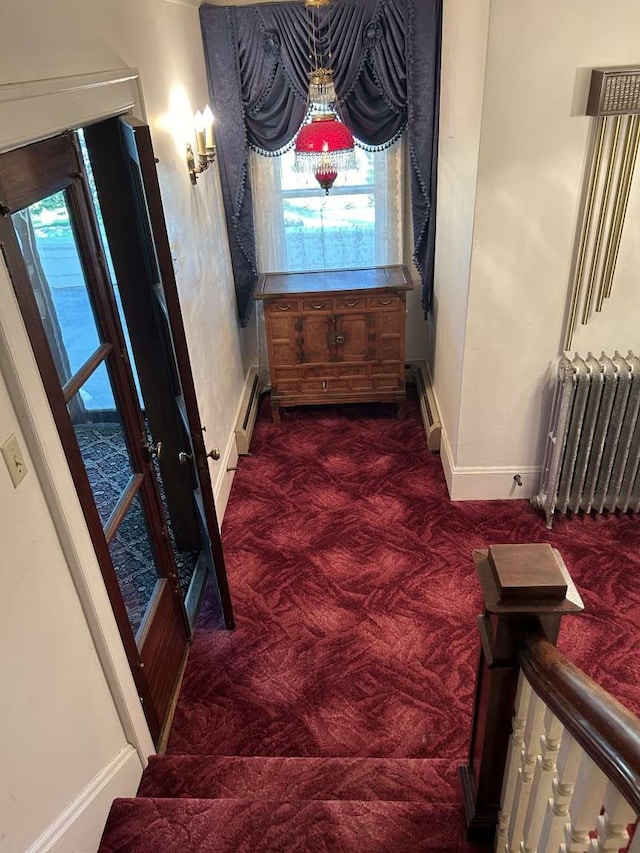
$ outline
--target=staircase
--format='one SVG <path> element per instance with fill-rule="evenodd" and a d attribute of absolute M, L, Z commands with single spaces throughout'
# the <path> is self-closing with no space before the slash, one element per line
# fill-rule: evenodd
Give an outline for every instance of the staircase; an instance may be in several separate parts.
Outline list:
<path fill-rule="evenodd" d="M 458 762 L 447 759 L 341 758 L 303 758 L 169 755 L 152 757 L 142 779 L 137 798 L 115 800 L 99 850 L 103 853 L 164 853 L 168 851 L 213 853 L 313 851 L 335 853 L 344 851 L 457 853 L 485 849 L 464 842 L 463 811 L 456 776 Z"/>

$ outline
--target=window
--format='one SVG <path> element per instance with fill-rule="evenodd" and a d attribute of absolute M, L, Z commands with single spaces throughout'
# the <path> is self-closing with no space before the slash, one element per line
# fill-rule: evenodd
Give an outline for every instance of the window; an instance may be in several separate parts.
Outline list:
<path fill-rule="evenodd" d="M 353 268 L 398 263 L 401 255 L 401 144 L 397 143 L 389 149 L 373 153 L 357 148 L 358 170 L 340 173 L 328 195 L 318 186 L 315 178 L 294 172 L 294 154 L 293 149 L 274 159 L 251 154 L 256 235 L 260 271 L 301 271 L 323 269 Z"/>

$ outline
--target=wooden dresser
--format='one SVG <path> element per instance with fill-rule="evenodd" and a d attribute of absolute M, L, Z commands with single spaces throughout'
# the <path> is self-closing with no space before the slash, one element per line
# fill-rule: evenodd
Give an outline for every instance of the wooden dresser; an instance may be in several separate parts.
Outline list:
<path fill-rule="evenodd" d="M 272 273 L 261 276 L 255 298 L 264 300 L 265 320 L 272 388 L 271 402 L 273 420 L 279 422 L 281 407 L 346 402 L 392 402 L 398 404 L 398 417 L 404 417 L 406 396 L 404 375 L 406 294 L 413 286 L 406 266 L 388 266 L 358 270 L 293 273 Z"/>

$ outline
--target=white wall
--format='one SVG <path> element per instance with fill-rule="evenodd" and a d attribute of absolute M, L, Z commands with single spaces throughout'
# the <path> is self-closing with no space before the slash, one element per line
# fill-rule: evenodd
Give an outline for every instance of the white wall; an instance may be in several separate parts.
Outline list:
<path fill-rule="evenodd" d="M 455 449 L 458 439 L 471 255 L 487 44 L 490 0 L 480 0 L 471 4 L 463 0 L 444 0 L 441 82 L 441 96 L 435 276 L 433 307 L 429 328 L 429 363 L 443 426 L 444 443 Z M 441 449 L 445 471 L 449 475 L 449 449 L 447 445 Z"/>
<path fill-rule="evenodd" d="M 639 63 L 640 6 L 619 0 L 603 5 L 595 0 L 520 0 L 491 0 L 490 23 L 469 289 L 464 344 L 460 347 L 460 314 L 455 339 L 446 348 L 463 361 L 458 430 L 449 422 L 454 497 L 525 497 L 535 492 L 549 405 L 548 379 L 562 348 L 572 254 L 585 161 L 592 120 L 583 116 L 590 67 Z M 573 347 L 586 355 L 586 350 L 638 348 L 638 306 L 637 271 L 640 258 L 640 194 L 636 178 L 613 295 L 601 313 L 575 336 Z M 522 472 L 524 488 L 513 487 L 513 474 Z M 468 231 L 455 227 L 462 247 Z M 442 163 L 442 184 L 447 185 L 447 160 Z M 437 338 L 447 332 L 438 315 Z M 439 215 L 448 216 L 441 193 Z M 444 4 L 450 9 L 457 4 L 450 0 Z"/>
<path fill-rule="evenodd" d="M 0 597 L 0 840 L 0 850 L 12 853 L 26 849 L 55 821 L 71 801 L 81 796 L 94 777 L 115 762 L 132 760 L 127 777 L 134 786 L 143 768 L 132 747 L 127 750 L 127 741 L 93 645 L 92 639 L 39 483 L 5 385 L 0 376 L 0 443 L 15 432 L 25 453 L 28 474 L 15 491 L 4 464 L 0 462 L 0 540 L 2 544 L 2 593 Z M 95 831 L 73 836 L 88 851 L 96 840 Z M 101 812 L 105 816 L 109 803 L 102 803 Z"/>
<path fill-rule="evenodd" d="M 0 600 L 1 663 L 0 730 L 0 850 L 47 849 L 94 850 L 112 797 L 134 794 L 142 766 L 132 742 L 144 757 L 153 750 L 87 533 L 5 269 L 0 262 L 0 368 L 10 382 L 11 400 L 0 385 L 0 442 L 13 430 L 21 436 L 31 471 L 15 493 L 0 463 L 0 539 L 3 549 L 3 591 Z M 71 0 L 46 5 L 37 0 L 4 0 L 0 33 L 0 85 L 129 67 L 140 68 L 143 94 L 157 157 L 159 175 L 201 411 L 209 447 L 217 444 L 228 457 L 232 450 L 232 433 L 245 376 L 216 166 L 208 170 L 194 188 L 189 181 L 183 152 L 193 112 L 207 101 L 206 80 L 196 4 L 143 0 L 99 0 L 89 3 Z M 14 119 L 21 129 L 14 138 L 38 138 L 38 127 L 54 127 L 58 106 L 87 115 L 87 97 L 81 93 L 60 99 L 3 102 L 0 91 L 0 150 L 12 137 Z M 229 482 L 224 458 L 210 467 L 222 512 Z M 106 87 L 89 96 L 95 104 L 110 102 Z M 103 670 L 108 669 L 112 698 Z M 38 451 L 33 459 L 25 445 Z M 59 128 L 69 126 L 65 115 Z"/>

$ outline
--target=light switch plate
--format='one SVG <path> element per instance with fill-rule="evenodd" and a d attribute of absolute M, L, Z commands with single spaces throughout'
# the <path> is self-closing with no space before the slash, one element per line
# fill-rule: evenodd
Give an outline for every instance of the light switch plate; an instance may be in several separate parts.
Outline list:
<path fill-rule="evenodd" d="M 11 434 L 8 439 L 4 442 L 0 448 L 12 481 L 16 488 L 26 475 L 27 469 L 18 441 L 15 434 Z"/>

